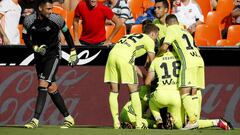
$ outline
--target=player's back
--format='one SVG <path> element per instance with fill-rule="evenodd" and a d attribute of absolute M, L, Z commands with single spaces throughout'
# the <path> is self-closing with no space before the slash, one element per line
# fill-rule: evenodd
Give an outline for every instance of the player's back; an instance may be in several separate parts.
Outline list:
<path fill-rule="evenodd" d="M 133 64 L 135 60 L 135 58 L 139 57 L 143 55 L 147 52 L 153 52 L 154 54 L 154 50 L 155 44 L 152 38 L 145 34 L 128 34 L 130 35 L 126 35 L 118 41 L 111 51 L 110 54 L 118 55 L 118 56 L 123 58 L 127 60 L 127 61 L 131 61 Z"/>
<path fill-rule="evenodd" d="M 172 25 L 167 28 L 167 35 L 168 37 L 171 36 L 169 40 L 169 38 L 166 39 L 166 37 L 164 42 L 168 42 L 170 41 L 179 57 L 183 65 L 184 64 L 188 66 L 186 67 L 190 67 L 197 64 L 203 65 L 203 61 L 200 53 L 198 48 L 195 46 L 193 38 L 189 32 L 178 25 Z M 196 64 L 193 64 L 194 63 Z"/>
<path fill-rule="evenodd" d="M 150 67 L 150 70 L 155 72 L 158 78 L 158 85 L 157 90 L 161 91 L 164 90 L 178 90 L 178 81 L 179 73 L 181 65 L 180 61 L 176 53 L 168 51 L 163 56 L 159 57 L 155 57 L 155 58 L 152 63 Z"/>

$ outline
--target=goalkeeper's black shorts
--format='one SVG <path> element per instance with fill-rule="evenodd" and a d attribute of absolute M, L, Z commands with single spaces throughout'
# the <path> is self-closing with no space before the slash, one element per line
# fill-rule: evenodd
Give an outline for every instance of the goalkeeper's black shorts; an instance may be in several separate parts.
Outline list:
<path fill-rule="evenodd" d="M 46 80 L 48 82 L 54 82 L 56 81 L 55 76 L 57 72 L 60 62 L 60 60 L 59 56 L 46 56 L 44 57 L 35 57 L 36 65 L 36 69 L 38 77 L 38 79 Z"/>

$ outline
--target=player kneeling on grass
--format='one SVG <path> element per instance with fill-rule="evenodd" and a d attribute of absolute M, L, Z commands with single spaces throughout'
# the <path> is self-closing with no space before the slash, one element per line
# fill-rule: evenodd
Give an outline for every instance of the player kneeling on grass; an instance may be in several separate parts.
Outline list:
<path fill-rule="evenodd" d="M 112 115 L 113 121 L 113 126 L 116 130 L 120 128 L 119 114 L 118 107 L 118 93 L 120 89 L 119 85 L 124 84 L 128 86 L 129 94 L 130 92 L 131 102 L 135 113 L 136 123 L 136 129 L 142 129 L 142 121 L 141 123 L 142 115 L 141 102 L 139 97 L 138 88 L 138 81 L 136 68 L 135 63 L 135 59 L 146 53 L 148 57 L 150 63 L 154 59 L 155 55 L 154 48 L 156 39 L 158 38 L 159 28 L 153 24 L 146 24 L 143 28 L 143 33 L 139 34 L 132 34 L 126 35 L 119 40 L 114 46 L 110 52 L 108 58 L 106 66 L 104 78 L 104 82 L 109 84 L 110 89 L 109 100 L 110 110 Z M 140 51 L 143 52 L 140 56 Z"/>
<path fill-rule="evenodd" d="M 144 86 L 140 86 L 142 87 L 139 87 L 139 96 L 141 101 L 142 109 L 142 114 L 143 114 L 142 118 L 141 122 L 142 121 L 144 128 L 153 128 L 157 126 L 154 126 L 155 122 L 153 118 L 152 116 L 151 118 L 151 114 L 148 114 L 147 111 L 149 108 L 148 104 L 150 93 L 150 89 L 148 89 Z M 136 124 L 136 120 L 135 115 L 136 115 L 132 106 L 132 105 L 131 101 L 130 101 L 126 103 L 122 109 L 121 113 L 120 114 L 120 119 L 122 128 L 135 128 Z"/>
<path fill-rule="evenodd" d="M 59 36 L 60 29 L 64 35 L 70 49 L 71 50 L 70 55 L 69 62 L 72 66 L 77 64 L 78 60 L 74 44 L 72 38 L 65 22 L 63 18 L 56 14 L 52 14 L 52 10 L 53 6 L 52 4 L 52 0 L 41 0 L 38 7 L 38 11 L 26 17 L 23 24 L 24 25 L 23 36 L 24 41 L 28 48 L 32 49 L 34 53 L 34 58 L 36 62 L 36 69 L 38 77 L 38 95 L 36 101 L 35 111 L 33 119 L 28 123 L 23 126 L 29 128 L 34 128 L 38 127 L 39 123 L 39 119 L 43 109 L 46 101 L 47 93 L 49 94 L 53 102 L 59 110 L 65 119 L 64 124 L 61 128 L 68 128 L 74 125 L 74 119 L 69 113 L 66 107 L 63 99 L 61 95 L 58 90 L 57 84 L 55 82 L 55 75 L 57 71 L 60 62 L 61 56 L 61 50 Z"/>
<path fill-rule="evenodd" d="M 168 107 L 168 111 L 171 115 L 173 120 L 174 128 L 182 128 L 184 117 L 183 110 L 182 112 L 181 99 L 180 94 L 177 86 L 179 73 L 180 65 L 181 67 L 180 62 L 177 56 L 174 52 L 169 51 L 164 54 L 164 55 L 160 56 L 156 56 L 151 65 L 148 72 L 145 82 L 146 85 L 150 87 L 152 80 L 155 78 L 155 74 L 158 79 L 158 86 L 151 97 L 149 102 L 149 106 L 152 113 L 156 121 L 156 125 L 160 125 L 164 122 L 161 116 L 159 111 L 161 108 Z"/>
<path fill-rule="evenodd" d="M 233 128 L 232 124 L 228 121 L 223 118 L 215 119 L 200 119 L 201 109 L 202 97 L 201 90 L 198 90 L 196 94 L 197 95 L 198 105 L 197 116 L 197 120 L 199 127 L 198 127 L 199 129 L 204 128 L 214 127 L 218 127 L 224 130 L 232 130 Z M 184 127 L 183 130 L 185 129 Z"/>

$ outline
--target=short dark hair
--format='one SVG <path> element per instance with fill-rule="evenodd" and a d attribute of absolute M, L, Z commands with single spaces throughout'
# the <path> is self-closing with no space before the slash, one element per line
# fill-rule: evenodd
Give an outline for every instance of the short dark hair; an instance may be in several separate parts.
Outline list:
<path fill-rule="evenodd" d="M 155 3 L 160 2 L 162 2 L 164 7 L 169 9 L 169 4 L 167 0 L 155 0 Z"/>
<path fill-rule="evenodd" d="M 147 19 L 142 22 L 142 26 L 144 27 L 144 25 L 151 23 L 152 23 L 152 20 Z"/>
<path fill-rule="evenodd" d="M 167 16 L 165 20 L 167 24 L 172 24 L 176 22 L 177 23 L 178 23 L 178 19 L 177 19 L 176 15 L 172 14 L 171 14 L 167 15 Z"/>
<path fill-rule="evenodd" d="M 47 3 L 53 3 L 53 0 L 38 0 L 38 6 L 40 6 Z"/>
<path fill-rule="evenodd" d="M 151 32 L 158 32 L 159 30 L 159 29 L 156 25 L 152 23 L 148 23 L 149 24 L 145 24 L 143 27 L 143 33 L 148 34 Z"/>

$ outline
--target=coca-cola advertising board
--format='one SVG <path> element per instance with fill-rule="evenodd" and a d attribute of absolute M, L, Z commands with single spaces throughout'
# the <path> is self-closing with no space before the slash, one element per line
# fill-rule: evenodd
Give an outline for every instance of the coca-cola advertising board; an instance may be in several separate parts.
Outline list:
<path fill-rule="evenodd" d="M 94 49 L 96 50 L 84 50 L 78 51 L 78 55 L 82 64 L 78 63 L 78 66 L 72 67 L 62 64 L 59 69 L 57 75 L 57 82 L 59 86 L 59 90 L 63 97 L 66 103 L 70 113 L 74 116 L 77 125 L 88 125 L 107 126 L 112 125 L 112 120 L 109 108 L 108 97 L 109 89 L 107 85 L 103 83 L 105 64 L 109 50 L 108 49 L 104 50 Z M 28 121 L 33 117 L 37 93 L 37 77 L 34 66 L 30 66 L 33 59 L 30 52 L 25 58 L 20 61 L 13 62 L 0 58 L 1 65 L 0 68 L 0 125 L 21 125 Z M 235 127 L 240 127 L 240 66 L 206 66 L 206 89 L 202 91 L 203 95 L 202 110 L 202 118 L 218 118 L 222 116 L 231 121 Z M 49 96 L 48 97 L 40 119 L 40 124 L 61 124 L 63 121 L 63 117 L 54 105 Z M 124 85 L 121 89 L 119 97 L 120 109 L 129 99 L 128 91 Z M 62 55 L 68 55 L 65 51 Z M 2 64 L 4 60 L 7 64 Z M 64 56 L 63 60 L 68 58 Z M 11 63 L 17 63 L 12 66 Z M 96 61 L 97 59 L 101 61 Z"/>

